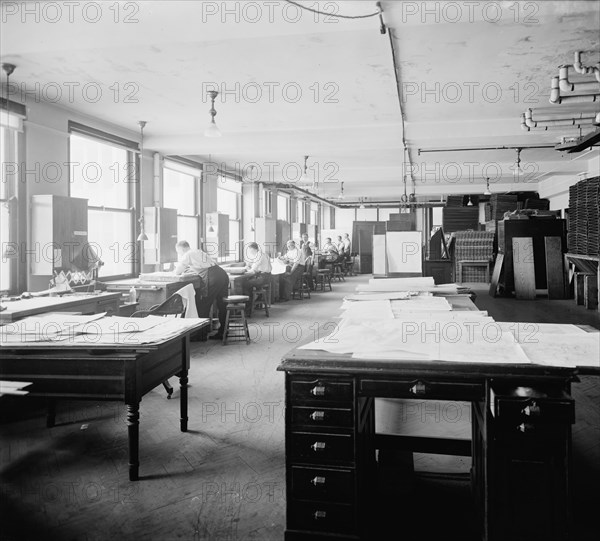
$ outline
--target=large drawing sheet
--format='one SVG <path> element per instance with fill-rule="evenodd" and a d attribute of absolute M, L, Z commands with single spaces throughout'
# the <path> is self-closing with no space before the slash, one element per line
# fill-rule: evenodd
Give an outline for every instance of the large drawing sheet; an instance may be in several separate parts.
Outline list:
<path fill-rule="evenodd" d="M 386 234 L 373 234 L 373 274 L 378 275 L 386 275 Z"/>
<path fill-rule="evenodd" d="M 388 273 L 422 273 L 422 234 L 418 231 L 386 231 L 386 249 L 388 268 Z"/>

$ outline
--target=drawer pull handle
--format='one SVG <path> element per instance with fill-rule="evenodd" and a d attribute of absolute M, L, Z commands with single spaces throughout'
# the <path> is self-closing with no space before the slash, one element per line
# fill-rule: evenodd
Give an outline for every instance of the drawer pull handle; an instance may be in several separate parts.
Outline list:
<path fill-rule="evenodd" d="M 311 481 L 311 483 L 315 486 L 321 486 L 325 485 L 326 481 L 326 478 L 323 476 L 315 476 Z"/>
<path fill-rule="evenodd" d="M 311 445 L 311 449 L 312 448 L 314 452 L 320 452 L 325 451 L 326 447 L 326 443 L 324 442 L 317 441 Z"/>
<path fill-rule="evenodd" d="M 524 433 L 533 431 L 535 429 L 535 425 L 530 423 L 522 423 L 517 427 L 520 432 Z"/>
<path fill-rule="evenodd" d="M 315 520 L 321 520 L 326 519 L 326 511 L 318 510 L 316 512 L 315 510 L 314 516 L 313 514 Z"/>
<path fill-rule="evenodd" d="M 417 381 L 414 385 L 409 388 L 409 390 L 412 394 L 417 395 L 422 395 L 426 394 L 427 390 L 427 387 L 425 383 L 421 381 Z"/>
<path fill-rule="evenodd" d="M 533 401 L 523 409 L 523 414 L 530 417 L 538 417 L 541 415 L 541 411 L 539 405 L 534 401 Z"/>
<path fill-rule="evenodd" d="M 316 386 L 310 390 L 310 393 L 315 396 L 324 396 L 325 394 L 325 386 L 319 385 Z"/>
<path fill-rule="evenodd" d="M 325 412 L 323 411 L 314 411 L 314 412 L 310 414 L 310 418 L 314 421 L 320 421 L 318 422 L 324 421 L 325 416 Z"/>

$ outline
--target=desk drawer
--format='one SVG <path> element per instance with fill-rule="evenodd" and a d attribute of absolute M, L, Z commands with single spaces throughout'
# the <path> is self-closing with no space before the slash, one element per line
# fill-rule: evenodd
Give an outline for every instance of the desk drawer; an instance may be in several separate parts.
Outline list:
<path fill-rule="evenodd" d="M 354 500 L 354 470 L 337 470 L 321 468 L 315 468 L 296 466 L 292 466 L 292 483 L 291 492 L 293 497 L 304 499 L 345 503 L 352 503 Z"/>
<path fill-rule="evenodd" d="M 490 392 L 490 408 L 492 413 L 500 422 L 513 424 L 522 422 L 526 424 L 573 424 L 575 420 L 575 406 L 573 398 L 561 389 L 550 390 L 546 389 L 537 389 L 529 387 L 521 387 L 505 388 L 491 387 Z"/>
<path fill-rule="evenodd" d="M 318 426 L 351 428 L 353 425 L 353 420 L 352 409 L 348 408 L 330 408 L 316 407 L 294 406 L 292 409 L 292 423 L 294 427 L 301 425 L 308 426 Z"/>
<path fill-rule="evenodd" d="M 352 533 L 357 530 L 356 525 L 357 518 L 353 505 L 349 505 L 318 502 L 309 502 L 293 500 L 289 507 L 288 528 L 308 531 L 323 532 Z"/>
<path fill-rule="evenodd" d="M 292 461 L 319 463 L 322 464 L 353 463 L 354 459 L 353 438 L 352 434 L 338 434 L 303 432 L 292 432 L 291 437 L 291 449 Z"/>
<path fill-rule="evenodd" d="M 352 380 L 345 380 L 323 378 L 313 379 L 293 377 L 290 383 L 290 396 L 292 404 L 319 403 L 347 403 L 352 401 L 353 395 L 353 384 Z"/>
<path fill-rule="evenodd" d="M 417 398 L 447 400 L 475 401 L 485 397 L 485 388 L 483 383 L 470 383 L 439 381 L 423 379 L 396 379 L 392 380 L 364 379 L 360 385 L 360 394 L 384 398 L 388 397 L 395 398 Z"/>

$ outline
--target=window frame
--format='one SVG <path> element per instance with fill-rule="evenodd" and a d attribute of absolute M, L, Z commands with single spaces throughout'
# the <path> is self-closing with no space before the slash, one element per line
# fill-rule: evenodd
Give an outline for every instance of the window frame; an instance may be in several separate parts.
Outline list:
<path fill-rule="evenodd" d="M 137 211 L 140 207 L 140 162 L 141 158 L 139 144 L 120 137 L 70 120 L 68 126 L 68 163 L 72 164 L 71 145 L 71 135 L 87 138 L 100 144 L 108 144 L 125 150 L 127 158 L 127 170 L 131 169 L 134 173 L 131 181 L 127 183 L 128 187 L 127 192 L 128 201 L 123 208 L 92 205 L 88 202 L 88 231 L 89 229 L 89 210 L 99 210 L 104 212 L 130 214 L 130 240 L 124 243 L 124 247 L 131 243 L 133 247 L 130 272 L 107 276 L 101 275 L 103 281 L 124 279 L 133 277 L 141 271 L 140 266 L 139 249 L 136 232 Z M 72 197 L 72 187 L 74 183 L 72 176 L 72 167 L 69 167 L 68 197 Z M 88 237 L 88 242 L 94 241 Z"/>
<path fill-rule="evenodd" d="M 229 216 L 229 241 L 231 237 L 232 223 L 237 224 L 237 248 L 229 246 L 228 256 L 218 258 L 218 263 L 231 263 L 242 259 L 242 244 L 243 234 L 242 230 L 243 216 L 243 211 L 241 182 L 233 177 L 220 172 L 217 177 L 217 212 L 222 212 L 218 207 L 218 190 L 223 190 L 236 195 L 236 212 L 237 218 L 233 219 Z M 227 186 L 234 182 L 239 184 L 239 190 L 228 189 Z"/>

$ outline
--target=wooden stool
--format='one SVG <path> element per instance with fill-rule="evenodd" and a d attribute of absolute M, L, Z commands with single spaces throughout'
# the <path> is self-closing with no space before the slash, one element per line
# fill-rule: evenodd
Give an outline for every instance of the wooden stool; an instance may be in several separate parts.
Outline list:
<path fill-rule="evenodd" d="M 269 299 L 270 285 L 265 285 L 260 287 L 254 286 L 252 289 L 252 297 L 250 305 L 250 317 L 254 316 L 254 309 L 256 308 L 260 309 L 264 308 L 266 317 L 269 317 L 269 304 L 268 306 Z"/>
<path fill-rule="evenodd" d="M 226 304 L 226 313 L 225 328 L 223 334 L 223 345 L 226 345 L 229 338 L 238 338 L 245 339 L 247 346 L 250 342 L 249 330 L 245 314 L 245 304 L 250 298 L 245 295 L 234 295 L 224 298 Z"/>
<path fill-rule="evenodd" d="M 344 275 L 347 276 L 355 276 L 354 269 L 354 258 L 353 256 L 350 260 L 346 260 L 344 263 Z"/>
<path fill-rule="evenodd" d="M 458 277 L 457 282 L 462 284 L 462 278 L 463 266 L 467 266 L 484 267 L 486 268 L 486 283 L 490 283 L 490 260 L 458 260 Z"/>
<path fill-rule="evenodd" d="M 325 291 L 325 287 L 329 287 L 329 291 L 332 291 L 331 278 L 331 269 L 319 269 L 317 272 L 315 290 Z"/>
<path fill-rule="evenodd" d="M 342 262 L 332 263 L 332 274 L 331 276 L 332 280 L 336 279 L 339 281 L 345 281 L 344 273 L 343 264 Z"/>
<path fill-rule="evenodd" d="M 309 300 L 310 298 L 310 285 L 308 275 L 304 272 L 296 283 L 292 290 L 292 299 L 295 299 L 295 295 L 298 294 L 301 301 L 304 297 L 305 294 Z"/>

